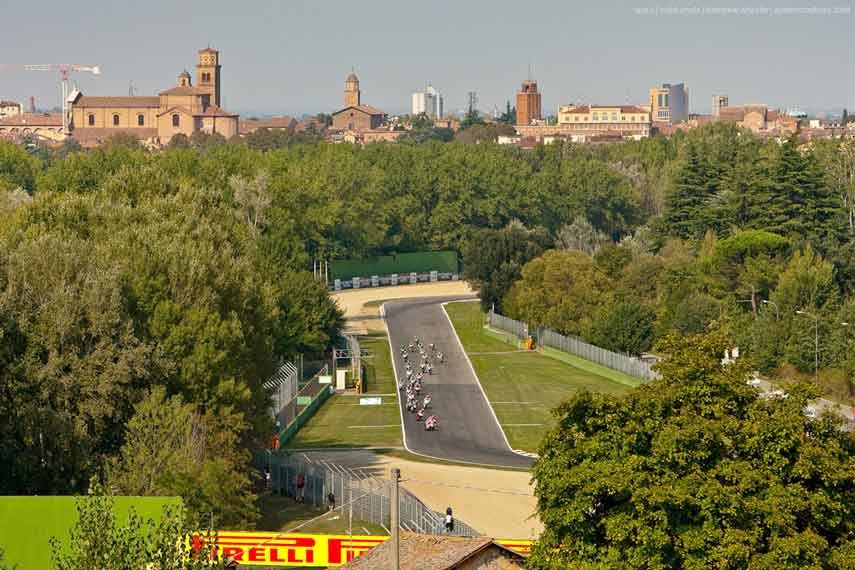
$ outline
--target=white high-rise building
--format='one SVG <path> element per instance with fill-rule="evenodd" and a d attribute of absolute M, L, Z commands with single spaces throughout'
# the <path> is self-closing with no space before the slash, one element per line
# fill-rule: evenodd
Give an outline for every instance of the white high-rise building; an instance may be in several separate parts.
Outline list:
<path fill-rule="evenodd" d="M 412 115 L 417 115 L 424 114 L 428 117 L 433 118 L 441 118 L 444 113 L 444 101 L 442 95 L 438 92 L 429 84 L 424 91 L 417 91 L 412 94 L 412 106 L 411 111 Z"/>

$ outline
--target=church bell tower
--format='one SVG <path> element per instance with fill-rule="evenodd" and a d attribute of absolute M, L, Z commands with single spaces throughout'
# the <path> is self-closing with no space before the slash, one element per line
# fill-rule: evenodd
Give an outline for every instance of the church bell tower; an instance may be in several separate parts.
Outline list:
<path fill-rule="evenodd" d="M 355 73 L 351 72 L 346 79 L 344 95 L 344 107 L 357 106 L 361 105 L 361 95 L 359 87 L 359 80 Z"/>
<path fill-rule="evenodd" d="M 199 62 L 196 67 L 196 81 L 198 89 L 207 91 L 210 95 L 210 103 L 219 107 L 221 104 L 220 85 L 221 77 L 221 67 L 219 63 L 219 52 L 215 49 L 209 47 L 199 51 Z"/>

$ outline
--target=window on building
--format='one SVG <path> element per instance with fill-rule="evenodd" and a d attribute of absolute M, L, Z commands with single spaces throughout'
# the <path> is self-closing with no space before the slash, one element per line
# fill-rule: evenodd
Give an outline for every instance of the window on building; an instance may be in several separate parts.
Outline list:
<path fill-rule="evenodd" d="M 90 126 L 94 126 L 95 124 L 95 115 L 90 113 L 88 116 L 88 125 Z"/>
<path fill-rule="evenodd" d="M 667 108 L 669 105 L 669 95 L 667 92 L 664 96 L 664 104 Z"/>
<path fill-rule="evenodd" d="M 180 126 L 180 116 L 177 114 L 173 114 L 172 117 L 172 126 L 176 128 Z"/>
<path fill-rule="evenodd" d="M 597 121 L 599 118 L 599 117 L 598 113 L 592 113 L 592 119 L 593 121 Z"/>
<path fill-rule="evenodd" d="M 120 119 L 118 114 L 114 114 L 112 118 L 112 122 L 113 126 L 119 126 Z"/>
<path fill-rule="evenodd" d="M 612 112 L 611 117 L 612 122 L 616 122 L 617 120 L 617 114 Z"/>
<path fill-rule="evenodd" d="M 657 99 L 659 108 L 660 107 L 663 106 L 663 97 L 661 93 L 659 94 L 658 95 L 658 99 Z"/>
<path fill-rule="evenodd" d="M 143 114 L 138 114 L 137 121 L 138 119 L 138 126 L 144 126 L 145 122 L 145 118 Z"/>

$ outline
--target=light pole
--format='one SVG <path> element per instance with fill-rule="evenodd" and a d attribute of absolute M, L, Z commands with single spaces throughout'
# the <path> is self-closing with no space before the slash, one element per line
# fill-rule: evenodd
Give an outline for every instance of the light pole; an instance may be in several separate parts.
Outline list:
<path fill-rule="evenodd" d="M 774 302 L 770 300 L 762 300 L 763 304 L 772 306 L 775 310 L 776 318 L 776 320 L 780 320 L 780 313 L 778 305 Z"/>
<path fill-rule="evenodd" d="M 817 316 L 802 310 L 797 310 L 795 314 L 806 316 L 811 318 L 814 320 L 815 328 L 815 382 L 818 383 L 818 354 L 819 346 L 818 327 L 819 319 Z"/>
<path fill-rule="evenodd" d="M 779 309 L 776 303 L 769 300 L 762 300 L 763 305 L 764 304 L 773 306 L 775 308 L 776 316 L 776 320 L 780 320 L 779 311 Z"/>

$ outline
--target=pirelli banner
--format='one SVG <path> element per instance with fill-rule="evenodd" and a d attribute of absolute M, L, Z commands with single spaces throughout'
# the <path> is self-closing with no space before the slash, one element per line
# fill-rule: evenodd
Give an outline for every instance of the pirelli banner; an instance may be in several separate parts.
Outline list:
<path fill-rule="evenodd" d="M 220 556 L 227 556 L 237 561 L 242 565 L 254 565 L 296 567 L 329 567 L 342 565 L 354 559 L 364 552 L 387 540 L 388 536 L 364 536 L 301 534 L 280 534 L 269 532 L 252 532 L 222 531 L 218 536 L 218 549 Z M 502 545 L 527 555 L 533 542 L 525 540 L 496 540 Z M 196 548 L 201 546 L 200 537 L 193 537 Z"/>

